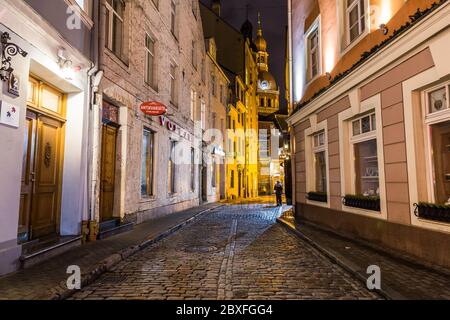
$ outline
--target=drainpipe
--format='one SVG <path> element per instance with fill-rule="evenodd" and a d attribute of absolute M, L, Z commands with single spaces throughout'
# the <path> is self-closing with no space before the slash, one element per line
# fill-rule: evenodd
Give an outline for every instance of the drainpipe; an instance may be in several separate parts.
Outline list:
<path fill-rule="evenodd" d="M 93 60 L 93 65 L 88 74 L 89 94 L 89 110 L 88 133 L 88 187 L 89 205 L 87 221 L 83 222 L 83 239 L 87 241 L 87 234 L 90 234 L 90 240 L 96 237 L 97 222 L 95 216 L 96 192 L 97 187 L 98 157 L 98 134 L 99 118 L 98 103 L 97 95 L 98 97 L 99 86 L 103 76 L 103 71 L 99 70 L 100 64 L 99 50 L 100 44 L 100 34 L 99 30 L 100 12 L 100 1 L 96 0 L 93 6 L 93 20 L 97 22 L 94 26 L 93 33 L 91 39 L 91 56 Z"/>

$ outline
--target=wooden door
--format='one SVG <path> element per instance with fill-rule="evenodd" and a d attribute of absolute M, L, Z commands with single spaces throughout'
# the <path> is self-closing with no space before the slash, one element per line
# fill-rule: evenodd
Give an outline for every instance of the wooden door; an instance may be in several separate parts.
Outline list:
<path fill-rule="evenodd" d="M 33 190 L 30 219 L 31 233 L 31 238 L 37 238 L 58 233 L 58 228 L 60 208 L 60 177 L 62 150 L 62 128 L 63 126 L 61 122 L 45 115 L 40 115 L 37 117 L 36 142 L 36 146 L 34 166 L 34 179 L 31 179 L 33 186 Z M 31 150 L 30 154 L 34 153 Z"/>
<path fill-rule="evenodd" d="M 105 221 L 113 219 L 114 203 L 115 179 L 116 146 L 117 136 L 117 128 L 110 125 L 103 125 L 102 134 L 102 146 L 101 169 L 100 201 L 100 220 Z"/>
<path fill-rule="evenodd" d="M 31 207 L 33 192 L 33 188 L 35 180 L 35 162 L 36 142 L 37 120 L 37 115 L 27 110 L 25 131 L 24 136 L 22 169 L 21 190 L 19 213 L 18 237 L 19 241 L 25 241 L 29 240 L 30 234 L 30 229 Z"/>
<path fill-rule="evenodd" d="M 436 201 L 439 203 L 446 203 L 450 197 L 450 122 L 442 125 L 438 125 L 433 128 L 433 146 L 435 165 L 436 193 Z"/>

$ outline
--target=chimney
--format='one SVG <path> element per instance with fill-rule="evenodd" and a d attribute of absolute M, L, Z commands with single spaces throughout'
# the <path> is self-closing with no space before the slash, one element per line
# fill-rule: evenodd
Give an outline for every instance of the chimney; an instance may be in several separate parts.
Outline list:
<path fill-rule="evenodd" d="M 221 5 L 220 0 L 212 0 L 212 9 L 220 18 L 221 14 Z"/>

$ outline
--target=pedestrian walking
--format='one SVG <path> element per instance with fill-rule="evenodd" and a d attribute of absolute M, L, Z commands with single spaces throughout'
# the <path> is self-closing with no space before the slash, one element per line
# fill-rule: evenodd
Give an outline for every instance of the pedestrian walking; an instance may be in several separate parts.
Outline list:
<path fill-rule="evenodd" d="M 278 182 L 276 183 L 274 189 L 276 196 L 277 206 L 282 206 L 282 202 L 283 186 L 280 181 L 276 181 Z"/>

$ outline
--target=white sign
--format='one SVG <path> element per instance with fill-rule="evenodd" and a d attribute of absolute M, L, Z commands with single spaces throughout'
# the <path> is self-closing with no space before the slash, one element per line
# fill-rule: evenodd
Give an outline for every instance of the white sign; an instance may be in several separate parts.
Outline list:
<path fill-rule="evenodd" d="M 19 127 L 20 108 L 12 104 L 8 103 L 4 101 L 0 101 L 0 123 L 3 124 L 15 127 Z"/>

